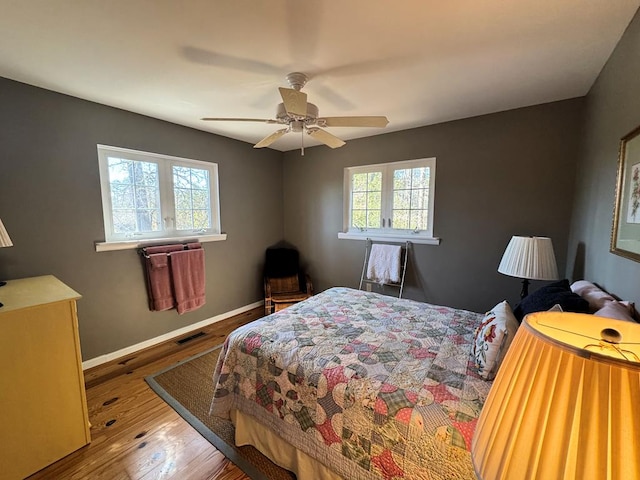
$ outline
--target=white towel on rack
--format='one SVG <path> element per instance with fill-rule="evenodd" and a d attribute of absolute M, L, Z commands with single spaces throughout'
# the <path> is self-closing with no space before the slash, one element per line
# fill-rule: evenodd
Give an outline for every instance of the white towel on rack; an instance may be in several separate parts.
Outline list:
<path fill-rule="evenodd" d="M 367 271 L 367 278 L 378 283 L 400 283 L 401 263 L 401 246 L 395 245 L 377 244 L 373 244 L 370 252 Z"/>

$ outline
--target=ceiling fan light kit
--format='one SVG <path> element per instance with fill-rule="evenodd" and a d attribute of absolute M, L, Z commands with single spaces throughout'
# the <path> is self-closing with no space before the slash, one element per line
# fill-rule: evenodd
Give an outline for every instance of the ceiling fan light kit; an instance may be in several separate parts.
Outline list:
<path fill-rule="evenodd" d="M 385 128 L 389 120 L 384 116 L 355 116 L 333 117 L 319 117 L 319 110 L 316 105 L 308 102 L 306 93 L 299 91 L 306 85 L 308 78 L 304 73 L 298 72 L 288 73 L 286 78 L 291 88 L 279 87 L 282 103 L 278 104 L 275 119 L 235 118 L 222 118 L 208 117 L 201 119 L 207 121 L 233 121 L 256 122 L 287 125 L 287 128 L 281 129 L 269 135 L 254 145 L 254 148 L 263 148 L 269 146 L 285 134 L 291 132 L 309 135 L 318 141 L 332 148 L 337 148 L 345 145 L 344 141 L 319 127 L 362 127 Z M 301 152 L 304 156 L 304 136 L 302 136 Z"/>

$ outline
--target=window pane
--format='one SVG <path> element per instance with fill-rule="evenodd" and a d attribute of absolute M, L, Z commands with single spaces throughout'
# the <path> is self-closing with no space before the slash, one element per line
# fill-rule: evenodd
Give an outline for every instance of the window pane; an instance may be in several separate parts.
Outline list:
<path fill-rule="evenodd" d="M 428 189 L 418 189 L 411 191 L 411 209 L 426 209 L 428 206 Z"/>
<path fill-rule="evenodd" d="M 136 202 L 135 207 L 138 209 L 159 209 L 159 199 L 157 195 L 157 190 L 153 187 L 141 187 L 143 186 L 135 188 Z"/>
<path fill-rule="evenodd" d="M 409 229 L 409 210 L 394 210 L 393 213 L 392 223 L 392 227 L 396 229 Z"/>
<path fill-rule="evenodd" d="M 394 190 L 405 189 L 411 189 L 411 169 L 401 169 L 394 171 Z"/>
<path fill-rule="evenodd" d="M 366 173 L 363 173 L 359 174 L 353 174 L 352 189 L 355 192 L 367 191 L 367 175 Z"/>
<path fill-rule="evenodd" d="M 132 162 L 127 160 L 113 157 L 109 157 L 108 160 L 109 178 L 111 183 L 125 183 L 129 184 L 133 183 L 133 179 Z"/>
<path fill-rule="evenodd" d="M 410 206 L 411 196 L 409 191 L 394 191 L 393 209 L 408 209 Z"/>
<path fill-rule="evenodd" d="M 176 188 L 174 191 L 176 204 L 176 208 L 180 210 L 192 210 L 191 191 L 186 189 L 180 189 Z"/>
<path fill-rule="evenodd" d="M 193 222 L 192 210 L 176 210 L 176 229 L 181 230 L 188 230 L 194 229 Z"/>
<path fill-rule="evenodd" d="M 114 210 L 112 215 L 113 219 L 113 228 L 116 233 L 134 233 L 136 230 L 136 218 L 134 210 Z"/>
<path fill-rule="evenodd" d="M 367 191 L 382 191 L 382 172 L 372 172 L 368 174 L 368 180 Z"/>
<path fill-rule="evenodd" d="M 356 209 L 366 209 L 367 203 L 367 196 L 366 192 L 354 192 L 353 195 L 353 208 Z"/>
<path fill-rule="evenodd" d="M 192 194 L 192 205 L 194 209 L 206 210 L 208 211 L 210 203 L 209 193 L 208 190 L 194 190 Z"/>
<path fill-rule="evenodd" d="M 195 229 L 199 229 L 208 228 L 211 222 L 209 217 L 209 213 L 208 209 L 206 210 L 193 210 L 193 225 Z"/>
<path fill-rule="evenodd" d="M 159 210 L 136 210 L 137 222 L 137 232 L 149 232 L 156 231 L 160 229 L 158 214 Z"/>
<path fill-rule="evenodd" d="M 194 230 L 207 229 L 211 227 L 211 218 L 209 193 L 210 189 L 209 182 L 210 182 L 208 170 L 180 166 L 173 166 L 174 193 L 176 209 L 176 230 Z"/>
<path fill-rule="evenodd" d="M 427 210 L 416 210 L 411 212 L 410 219 L 410 229 L 425 230 L 427 227 Z"/>
<path fill-rule="evenodd" d="M 133 170 L 134 182 L 139 185 L 154 186 L 158 184 L 158 177 L 157 164 L 152 163 L 137 161 L 132 164 Z"/>
<path fill-rule="evenodd" d="M 352 227 L 355 227 L 359 229 L 362 229 L 366 228 L 366 210 L 353 210 L 352 213 Z"/>
<path fill-rule="evenodd" d="M 429 177 L 430 171 L 429 167 L 421 167 L 412 169 L 412 188 L 428 188 Z"/>
<path fill-rule="evenodd" d="M 159 222 L 160 214 L 158 169 L 157 163 L 137 161 L 113 157 L 108 157 L 108 164 L 109 178 L 112 207 L 112 222 L 115 233 L 132 234 L 142 232 L 158 231 L 161 227 Z"/>
<path fill-rule="evenodd" d="M 111 195 L 112 207 L 115 209 L 120 209 L 124 208 L 129 209 L 134 209 L 134 189 L 132 185 L 120 184 L 111 184 Z"/>
<path fill-rule="evenodd" d="M 351 196 L 352 200 L 351 211 L 351 227 L 362 229 L 367 228 L 380 228 L 381 224 L 382 192 L 382 171 L 359 173 L 352 174 L 352 189 Z"/>
<path fill-rule="evenodd" d="M 191 188 L 191 181 L 190 168 L 178 166 L 174 166 L 173 168 L 174 188 Z"/>
<path fill-rule="evenodd" d="M 367 208 L 370 209 L 381 210 L 381 192 L 371 192 L 368 194 L 367 201 Z"/>
<path fill-rule="evenodd" d="M 381 224 L 381 214 L 380 210 L 369 210 L 367 213 L 367 228 L 380 228 Z"/>
<path fill-rule="evenodd" d="M 393 215 L 393 228 L 398 229 L 423 230 L 427 229 L 430 171 L 430 167 L 415 167 L 417 168 L 402 169 L 394 170 Z"/>

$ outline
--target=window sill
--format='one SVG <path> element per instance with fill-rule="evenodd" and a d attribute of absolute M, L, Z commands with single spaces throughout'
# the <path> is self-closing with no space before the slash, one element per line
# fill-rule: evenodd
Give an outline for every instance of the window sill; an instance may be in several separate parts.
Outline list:
<path fill-rule="evenodd" d="M 226 233 L 219 234 L 203 235 L 188 237 L 177 237 L 150 239 L 126 241 L 108 242 L 95 242 L 95 248 L 96 252 L 123 250 L 139 248 L 144 246 L 180 243 L 189 241 L 194 242 L 196 241 L 201 243 L 217 241 L 224 241 L 227 237 Z"/>
<path fill-rule="evenodd" d="M 365 233 L 339 232 L 338 237 L 339 239 L 358 240 L 368 240 L 384 242 L 404 242 L 409 241 L 416 244 L 439 245 L 441 239 L 437 237 L 429 237 L 417 235 L 373 235 Z"/>

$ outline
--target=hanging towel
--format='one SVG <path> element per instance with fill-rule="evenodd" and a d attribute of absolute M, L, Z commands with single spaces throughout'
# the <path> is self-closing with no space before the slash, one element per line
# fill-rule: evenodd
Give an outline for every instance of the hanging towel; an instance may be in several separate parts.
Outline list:
<path fill-rule="evenodd" d="M 153 253 L 148 255 L 145 264 L 146 268 L 149 305 L 150 311 L 161 311 L 170 309 L 174 307 L 174 299 L 169 264 L 169 258 L 167 253 Z"/>
<path fill-rule="evenodd" d="M 205 304 L 205 272 L 204 249 L 200 248 L 171 252 L 170 258 L 171 270 L 176 306 L 179 314 L 181 314 L 195 310 Z"/>
<path fill-rule="evenodd" d="M 370 252 L 367 271 L 367 278 L 380 283 L 400 283 L 401 261 L 401 246 L 395 245 L 377 244 L 373 244 Z"/>

